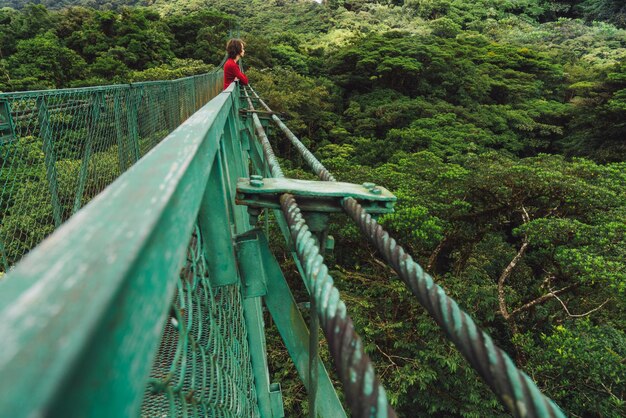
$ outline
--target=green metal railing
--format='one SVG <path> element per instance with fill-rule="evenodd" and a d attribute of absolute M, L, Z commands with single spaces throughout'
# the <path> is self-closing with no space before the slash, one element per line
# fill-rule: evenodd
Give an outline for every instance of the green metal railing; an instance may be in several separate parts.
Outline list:
<path fill-rule="evenodd" d="M 113 86 L 0 94 L 0 273 L 4 272 L 68 218 L 144 155 L 211 98 L 221 90 L 221 73 L 216 72 L 172 81 L 148 82 Z"/>
<path fill-rule="evenodd" d="M 242 232 L 250 228 L 245 208 L 236 208 L 227 193 L 230 183 L 247 172 L 237 138 L 240 127 L 237 102 L 232 95 L 233 87 L 202 108 L 62 226 L 21 261 L 0 284 L 0 335 L 4 345 L 0 353 L 0 404 L 2 416 L 131 416 L 135 415 L 258 416 L 260 406 L 271 409 L 270 392 L 259 394 L 253 380 L 252 360 L 258 357 L 262 344 L 251 351 L 248 344 L 250 324 L 258 325 L 261 317 L 242 300 L 240 281 L 233 261 L 233 240 L 214 240 L 225 233 Z"/>

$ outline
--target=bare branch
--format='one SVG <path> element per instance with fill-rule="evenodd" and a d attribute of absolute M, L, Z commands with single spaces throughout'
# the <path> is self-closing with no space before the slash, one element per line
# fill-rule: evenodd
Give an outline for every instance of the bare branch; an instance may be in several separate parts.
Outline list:
<path fill-rule="evenodd" d="M 600 383 L 602 386 L 610 396 L 614 398 L 615 400 L 622 401 L 622 399 L 618 398 L 601 380 Z"/>
<path fill-rule="evenodd" d="M 519 307 L 512 311 L 509 315 L 512 316 L 516 315 L 546 301 L 551 299 L 557 295 L 561 294 L 579 286 L 578 282 L 574 284 L 570 285 L 557 290 L 546 294 L 531 301 Z"/>
<path fill-rule="evenodd" d="M 429 258 L 428 263 L 426 269 L 426 271 L 430 272 L 436 261 L 438 256 L 447 240 L 447 237 L 444 237 L 438 244 Z"/>
<path fill-rule="evenodd" d="M 386 357 L 391 364 L 397 367 L 397 365 L 393 360 L 390 355 L 389 355 L 382 350 L 376 343 L 375 345 L 378 351 Z"/>
<path fill-rule="evenodd" d="M 374 261 L 373 262 L 381 267 L 386 270 L 390 270 L 390 271 L 395 273 L 395 272 L 391 266 L 380 260 L 372 253 L 370 253 L 370 260 Z"/>
<path fill-rule="evenodd" d="M 498 297 L 500 312 L 504 319 L 508 322 L 512 329 L 513 333 L 516 333 L 516 326 L 510 314 L 506 305 L 505 294 L 505 283 L 506 281 L 517 264 L 524 255 L 529 244 L 528 236 L 524 234 L 522 245 L 515 256 L 501 274 L 498 280 Z M 522 219 L 524 224 L 529 222 L 530 218 L 528 213 L 524 206 L 521 206 L 522 214 Z"/>
<path fill-rule="evenodd" d="M 519 261 L 523 256 L 528 246 L 528 241 L 525 237 L 521 247 L 518 252 L 501 274 L 498 281 L 498 298 L 499 302 L 500 312 L 505 319 L 509 321 L 510 315 L 506 306 L 505 297 L 504 286 L 507 279 L 510 275 L 512 271 Z"/>
<path fill-rule="evenodd" d="M 530 220 L 529 214 L 528 213 L 524 206 L 521 207 L 522 211 L 522 218 L 524 222 L 524 223 L 528 223 Z"/>
<path fill-rule="evenodd" d="M 569 316 L 573 318 L 579 318 L 587 316 L 594 312 L 598 311 L 600 309 L 607 303 L 612 299 L 610 297 L 601 304 L 595 308 L 583 314 L 572 314 L 569 310 L 564 302 L 557 295 L 552 292 L 553 296 L 559 301 L 568 315 Z"/>

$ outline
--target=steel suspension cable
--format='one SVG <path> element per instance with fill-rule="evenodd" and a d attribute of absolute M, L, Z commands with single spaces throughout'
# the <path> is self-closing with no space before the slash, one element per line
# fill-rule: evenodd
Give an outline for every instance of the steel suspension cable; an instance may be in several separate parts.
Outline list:
<path fill-rule="evenodd" d="M 507 354 L 494 344 L 490 336 L 479 328 L 470 316 L 459 307 L 432 278 L 366 211 L 354 198 L 345 198 L 342 202 L 343 208 L 375 246 L 417 298 L 419 302 L 435 320 L 449 338 L 480 375 L 507 408 L 517 417 L 566 417 L 560 408 L 549 398 L 542 394 L 532 379 L 525 373 L 519 370 Z M 282 122 L 275 114 L 272 118 L 300 152 L 312 169 L 323 181 L 336 181 L 332 175 Z M 255 96 L 267 111 L 271 111 L 255 91 L 251 89 Z"/>
<path fill-rule="evenodd" d="M 272 113 L 272 119 L 285 134 L 289 138 L 292 143 L 298 150 L 313 170 L 322 180 L 335 182 L 336 180 L 333 176 L 292 132 L 280 119 L 279 117 Z M 272 112 L 268 105 L 264 102 L 254 90 L 250 86 L 250 90 L 254 93 L 255 97 L 267 111 Z"/>
<path fill-rule="evenodd" d="M 354 417 L 396 417 L 395 412 L 389 403 L 384 389 L 375 373 L 371 360 L 365 351 L 361 339 L 354 328 L 353 321 L 347 313 L 346 305 L 342 300 L 321 254 L 317 241 L 309 229 L 293 195 L 285 192 L 280 199 L 282 212 L 286 218 L 299 260 L 303 267 L 310 291 L 316 302 L 317 313 L 339 376 L 345 390 L 347 403 Z M 254 124 L 272 173 L 275 177 L 284 177 L 270 144 L 257 115 L 253 113 Z M 255 111 L 251 99 L 246 90 L 244 91 L 251 111 Z"/>

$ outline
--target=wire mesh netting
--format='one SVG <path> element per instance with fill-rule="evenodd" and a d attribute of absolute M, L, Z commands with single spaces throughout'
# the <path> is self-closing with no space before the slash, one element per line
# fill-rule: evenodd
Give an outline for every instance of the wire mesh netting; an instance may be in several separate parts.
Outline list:
<path fill-rule="evenodd" d="M 0 94 L 0 274 L 5 272 L 63 222 L 95 196 L 221 90 L 222 73 L 210 73 L 176 80 L 86 88 Z"/>
<path fill-rule="evenodd" d="M 182 268 L 177 290 L 165 328 L 160 347 L 152 369 L 150 382 L 143 402 L 141 415 L 145 417 L 184 416 L 223 417 L 254 417 L 259 416 L 242 307 L 241 289 L 239 285 L 212 287 L 209 281 L 206 261 L 202 247 L 200 232 L 196 227 L 189 245 L 186 265 Z"/>

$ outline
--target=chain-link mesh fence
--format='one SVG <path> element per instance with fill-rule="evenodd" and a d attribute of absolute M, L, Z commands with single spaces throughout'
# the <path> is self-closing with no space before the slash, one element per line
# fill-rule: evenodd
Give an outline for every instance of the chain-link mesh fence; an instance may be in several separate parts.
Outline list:
<path fill-rule="evenodd" d="M 189 246 L 186 264 L 181 271 L 178 287 L 165 328 L 160 347 L 152 369 L 151 376 L 142 407 L 142 417 L 182 416 L 199 417 L 250 417 L 259 416 L 242 307 L 241 289 L 239 285 L 212 287 L 208 278 L 207 264 L 202 247 L 200 232 L 197 227 Z"/>
<path fill-rule="evenodd" d="M 4 272 L 57 227 L 96 195 L 221 90 L 222 74 L 217 72 L 175 80 L 86 88 L 0 94 L 0 274 Z"/>

